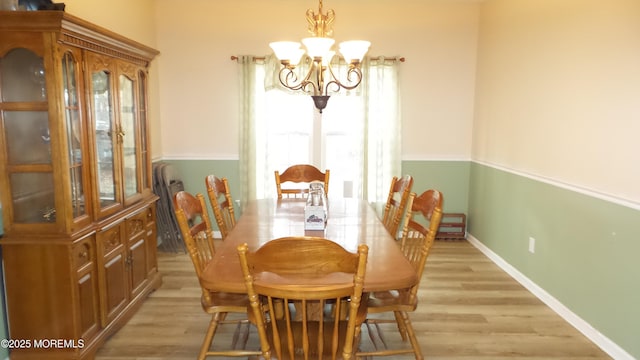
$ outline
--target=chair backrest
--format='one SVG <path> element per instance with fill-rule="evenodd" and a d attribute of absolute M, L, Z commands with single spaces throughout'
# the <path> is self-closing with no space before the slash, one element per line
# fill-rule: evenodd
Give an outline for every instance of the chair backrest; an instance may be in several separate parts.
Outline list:
<path fill-rule="evenodd" d="M 213 234 L 209 217 L 204 198 L 202 194 L 193 195 L 185 191 L 180 191 L 174 195 L 173 199 L 177 221 L 186 247 L 194 266 L 197 275 L 200 277 L 203 270 L 210 261 L 215 253 L 215 249 L 213 239 Z"/>
<path fill-rule="evenodd" d="M 409 175 L 405 175 L 400 178 L 394 176 L 392 180 L 387 201 L 385 205 L 384 213 L 382 222 L 391 235 L 396 239 L 398 236 L 398 231 L 402 217 L 407 209 L 406 205 L 413 185 L 413 178 Z"/>
<path fill-rule="evenodd" d="M 289 197 L 307 197 L 309 190 L 308 186 L 299 186 L 295 188 L 282 188 L 282 184 L 286 182 L 301 183 L 307 184 L 316 181 L 323 182 L 325 194 L 328 196 L 329 186 L 330 170 L 326 169 L 324 173 L 312 165 L 302 164 L 290 166 L 281 174 L 276 169 L 275 174 L 275 179 L 278 198 Z"/>
<path fill-rule="evenodd" d="M 442 216 L 443 195 L 440 191 L 429 189 L 413 199 L 411 207 L 409 212 L 411 217 L 408 222 L 406 231 L 403 231 L 403 235 L 401 243 L 401 250 L 405 256 L 413 266 L 419 279 L 421 279 L 428 255 L 436 237 Z M 409 296 L 409 301 L 416 304 L 419 281 L 411 290 Z M 422 218 L 418 222 L 418 217 Z"/>
<path fill-rule="evenodd" d="M 208 175 L 205 179 L 205 183 L 208 195 L 219 230 L 220 230 L 222 239 L 225 239 L 228 234 L 235 226 L 236 222 L 233 202 L 229 188 L 228 182 L 226 178 L 219 178 L 213 175 Z"/>
<path fill-rule="evenodd" d="M 238 251 L 253 314 L 252 318 L 258 330 L 263 356 L 267 359 L 273 350 L 277 358 L 310 358 L 350 358 L 353 353 L 359 327 L 366 317 L 366 309 L 361 303 L 368 249 L 366 245 L 359 245 L 357 254 L 351 253 L 330 240 L 310 237 L 286 237 L 270 241 L 254 251 L 249 251 L 247 244 L 239 245 Z"/>

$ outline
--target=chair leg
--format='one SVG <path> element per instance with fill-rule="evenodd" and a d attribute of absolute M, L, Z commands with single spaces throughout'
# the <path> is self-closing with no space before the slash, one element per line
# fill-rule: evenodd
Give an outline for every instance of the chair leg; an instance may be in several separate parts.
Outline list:
<path fill-rule="evenodd" d="M 396 321 L 399 333 L 400 333 L 402 341 L 405 342 L 407 341 L 407 330 L 406 328 L 404 319 L 401 312 L 399 311 L 394 311 L 394 314 Z"/>
<path fill-rule="evenodd" d="M 359 325 L 361 326 L 356 326 L 354 339 L 353 354 L 353 358 L 357 360 L 362 358 L 356 355 L 360 349 L 360 344 L 362 327 L 365 323 L 361 324 Z"/>
<path fill-rule="evenodd" d="M 415 355 L 416 360 L 423 360 L 424 358 L 421 352 L 420 346 L 417 340 L 416 335 L 411 323 L 408 313 L 403 311 L 401 314 L 405 328 Z"/>
<path fill-rule="evenodd" d="M 215 334 L 219 322 L 225 318 L 226 313 L 216 313 L 213 314 L 204 340 L 197 360 L 205 360 L 207 354 L 212 344 L 213 338 Z"/>

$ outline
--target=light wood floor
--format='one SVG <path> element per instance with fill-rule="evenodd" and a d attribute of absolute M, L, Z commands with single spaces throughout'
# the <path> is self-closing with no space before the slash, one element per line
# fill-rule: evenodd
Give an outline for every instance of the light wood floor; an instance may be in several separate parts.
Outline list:
<path fill-rule="evenodd" d="M 466 241 L 437 241 L 433 248 L 421 284 L 419 309 L 410 315 L 426 359 L 468 360 L 475 359 L 524 359 L 531 360 L 554 359 L 611 359 L 606 354 L 556 314 Z M 163 275 L 163 286 L 151 295 L 132 319 L 99 350 L 96 360 L 119 360 L 196 359 L 210 317 L 200 308 L 200 291 L 191 262 L 186 254 L 159 253 L 159 268 Z M 222 329 L 215 339 L 224 341 L 233 330 Z M 393 332 L 389 331 L 389 340 L 401 343 L 392 336 Z M 363 333 L 363 344 L 368 339 Z M 399 360 L 408 358 L 396 356 Z"/>

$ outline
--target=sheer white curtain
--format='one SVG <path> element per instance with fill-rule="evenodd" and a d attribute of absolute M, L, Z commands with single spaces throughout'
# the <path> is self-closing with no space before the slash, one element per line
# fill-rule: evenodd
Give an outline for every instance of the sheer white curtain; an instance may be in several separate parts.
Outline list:
<path fill-rule="evenodd" d="M 371 60 L 365 69 L 367 82 L 364 88 L 365 92 L 363 99 L 365 104 L 366 123 L 365 132 L 365 150 L 363 160 L 365 177 L 364 186 L 364 196 L 370 203 L 378 205 L 378 210 L 386 201 L 393 176 L 400 176 L 401 166 L 401 118 L 399 88 L 399 64 L 395 59 L 388 60 L 382 57 Z"/>
<path fill-rule="evenodd" d="M 239 56 L 237 61 L 239 68 L 239 87 L 240 91 L 239 98 L 239 148 L 239 158 L 240 184 L 241 194 L 240 199 L 243 206 L 249 200 L 257 198 L 256 191 L 257 160 L 256 151 L 261 146 L 257 142 L 257 131 L 256 126 L 260 124 L 258 117 L 260 113 L 260 108 L 264 102 L 264 87 L 257 80 L 264 76 L 264 66 L 260 64 L 253 56 Z"/>
<path fill-rule="evenodd" d="M 327 168 L 331 169 L 331 179 L 330 194 L 359 197 L 376 204 L 385 203 L 391 179 L 395 175 L 400 175 L 400 100 L 398 88 L 398 61 L 379 58 L 366 60 L 363 64 L 364 79 L 357 91 L 341 92 L 332 96 L 322 115 L 316 111 L 310 97 L 299 92 L 283 91 L 277 82 L 278 62 L 273 58 L 267 57 L 265 61 L 257 61 L 248 55 L 239 59 L 241 85 L 240 108 L 240 157 L 241 197 L 243 201 L 275 195 L 273 171 L 295 163 L 312 163 L 323 170 Z M 285 151 L 282 144 L 290 144 L 295 151 Z M 345 69 L 337 64 L 334 69 L 338 74 Z"/>

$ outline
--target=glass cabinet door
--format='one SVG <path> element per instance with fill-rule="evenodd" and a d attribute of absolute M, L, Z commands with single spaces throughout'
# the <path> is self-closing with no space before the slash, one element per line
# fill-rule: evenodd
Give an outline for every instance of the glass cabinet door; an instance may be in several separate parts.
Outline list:
<path fill-rule="evenodd" d="M 70 168 L 71 205 L 72 215 L 75 218 L 86 215 L 84 182 L 83 177 L 84 162 L 82 145 L 83 141 L 82 136 L 83 132 L 80 112 L 78 83 L 76 67 L 76 62 L 72 54 L 67 51 L 62 59 L 63 100 L 65 112 L 64 113 L 67 131 L 68 153 Z"/>
<path fill-rule="evenodd" d="M 124 186 L 124 192 L 125 198 L 129 198 L 139 193 L 137 172 L 138 166 L 138 156 L 136 144 L 136 117 L 134 81 L 124 75 L 119 75 L 120 112 L 119 114 L 120 120 L 120 128 L 118 134 L 122 147 Z"/>
<path fill-rule="evenodd" d="M 23 48 L 17 48 L 9 51 L 0 58 L 0 126 L 4 133 L 3 152 L 8 163 L 4 176 L 10 185 L 11 193 L 13 222 L 26 224 L 56 222 L 55 197 L 52 166 L 46 82 L 43 58 L 30 50 Z"/>
<path fill-rule="evenodd" d="M 105 70 L 93 72 L 91 77 L 93 105 L 93 119 L 95 132 L 96 160 L 96 172 L 99 201 L 100 208 L 103 209 L 117 203 L 116 182 L 116 170 L 114 160 L 114 133 L 113 119 L 111 85 L 111 73 Z"/>
<path fill-rule="evenodd" d="M 143 71 L 139 71 L 139 87 L 138 85 L 139 90 L 138 94 L 139 98 L 139 109 L 138 109 L 140 129 L 140 150 L 142 162 L 141 166 L 142 174 L 141 180 L 142 182 L 142 188 L 151 191 L 152 186 L 152 179 L 150 174 L 151 170 L 147 166 L 147 164 L 151 164 L 151 156 L 148 143 L 147 115 L 146 92 L 147 94 L 146 85 L 146 73 Z"/>
<path fill-rule="evenodd" d="M 139 103 L 141 96 L 138 74 L 139 68 L 131 63 L 120 61 L 112 61 L 97 55 L 91 55 L 89 59 L 92 64 L 92 88 L 94 120 L 96 161 L 99 197 L 98 208 L 96 216 L 103 217 L 111 214 L 124 206 L 129 206 L 143 199 L 146 177 L 149 171 L 142 168 L 146 165 L 141 149 L 147 144 L 141 145 L 141 131 L 147 131 L 140 128 L 140 115 Z"/>

